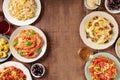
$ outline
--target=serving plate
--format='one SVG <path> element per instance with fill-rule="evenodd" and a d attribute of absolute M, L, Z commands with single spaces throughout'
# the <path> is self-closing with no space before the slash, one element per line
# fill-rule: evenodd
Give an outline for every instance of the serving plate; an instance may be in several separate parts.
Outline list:
<path fill-rule="evenodd" d="M 21 63 L 13 61 L 10 61 L 6 62 L 0 65 L 0 70 L 4 69 L 5 67 L 14 66 L 22 70 L 25 75 L 26 75 L 26 80 L 32 80 L 32 78 L 28 69 Z"/>
<path fill-rule="evenodd" d="M 108 4 L 108 0 L 105 0 L 105 3 L 104 4 L 107 11 L 114 14 L 120 13 L 120 10 L 110 10 L 107 5 Z"/>
<path fill-rule="evenodd" d="M 118 25 L 115 19 L 109 14 L 105 12 L 99 11 L 94 11 L 96 12 L 92 12 L 84 17 L 80 25 L 79 31 L 80 35 L 81 38 L 84 43 L 88 46 L 94 49 L 105 49 L 109 47 L 114 43 L 118 36 Z M 98 16 L 103 17 L 107 19 L 114 25 L 113 29 L 113 33 L 112 37 L 109 41 L 108 43 L 102 44 L 99 45 L 94 43 L 86 38 L 85 28 L 85 24 L 86 24 L 88 20 L 92 19 L 94 16 Z"/>
<path fill-rule="evenodd" d="M 36 4 L 37 7 L 35 16 L 34 17 L 24 21 L 21 21 L 14 18 L 9 14 L 8 7 L 8 2 L 9 4 L 10 0 L 4 0 L 3 5 L 3 12 L 7 20 L 11 23 L 15 25 L 21 26 L 26 25 L 32 24 L 35 20 L 36 21 L 40 14 L 41 10 L 41 4 L 40 0 L 35 0 Z"/>
<path fill-rule="evenodd" d="M 0 62 L 4 62 L 5 61 L 9 58 L 11 54 L 10 49 L 7 54 L 9 55 L 5 58 L 0 58 Z M 9 44 L 9 40 L 7 36 L 5 35 L 0 35 L 0 38 L 3 38 L 7 40 Z"/>
<path fill-rule="evenodd" d="M 11 34 L 9 43 L 10 45 L 10 49 L 13 56 L 20 61 L 28 63 L 33 62 L 39 59 L 45 54 L 47 46 L 47 40 L 45 34 L 42 32 L 43 31 L 38 28 L 34 26 L 28 25 L 29 26 L 25 26 L 17 28 L 12 34 Z M 43 50 L 41 52 L 37 57 L 33 58 L 25 58 L 19 55 L 15 49 L 12 45 L 12 41 L 14 38 L 15 37 L 19 34 L 21 30 L 25 30 L 26 29 L 31 29 L 35 31 L 40 35 L 43 40 L 43 45 L 41 49 Z"/>
<path fill-rule="evenodd" d="M 120 45 L 118 48 L 118 40 L 120 43 L 120 37 L 119 37 L 115 45 L 115 51 L 118 57 L 120 58 Z"/>
<path fill-rule="evenodd" d="M 93 59 L 97 57 L 101 55 L 107 57 L 111 59 L 115 62 L 116 65 L 118 70 L 118 74 L 115 79 L 116 80 L 120 80 L 120 64 L 118 60 L 116 59 L 118 58 L 116 58 L 112 55 L 110 53 L 104 52 L 98 52 L 100 53 L 96 53 L 94 56 L 93 54 L 93 58 L 92 58 L 88 61 L 86 62 L 85 67 L 85 75 L 87 80 L 92 80 L 91 75 L 90 77 L 89 67 Z"/>

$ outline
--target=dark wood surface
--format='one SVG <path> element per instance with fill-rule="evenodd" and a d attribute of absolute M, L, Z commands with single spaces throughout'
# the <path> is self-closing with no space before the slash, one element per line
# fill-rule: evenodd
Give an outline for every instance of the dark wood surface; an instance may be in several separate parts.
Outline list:
<path fill-rule="evenodd" d="M 46 72 L 44 76 L 42 78 L 38 79 L 33 78 L 33 80 L 86 80 L 84 73 L 84 69 L 85 65 L 86 62 L 80 59 L 77 53 L 78 49 L 81 48 L 86 47 L 86 46 L 82 41 L 79 35 L 79 29 L 80 23 L 85 16 L 92 11 L 89 10 L 84 7 L 84 0 L 41 0 L 42 8 L 41 14 L 40 15 L 36 22 L 32 23 L 34 24 L 31 24 L 41 29 L 46 34 L 48 45 L 45 55 L 42 58 L 35 62 L 27 64 L 25 63 L 23 63 L 29 70 L 31 66 L 34 63 L 38 62 L 43 64 L 46 68 Z M 112 46 L 104 50 L 100 50 L 102 51 L 109 52 L 118 58 L 115 53 L 114 47 L 114 43 Z M 102 0 L 101 6 L 97 9 L 93 11 L 103 11 L 107 12 L 104 6 L 104 0 Z M 119 25 L 120 25 L 120 14 L 110 14 L 115 18 Z M 7 61 L 19 61 L 17 60 L 12 56 Z M 1 1 L 0 3 L 0 7 L 2 5 Z M 2 10 L 1 8 L 0 10 Z M 120 59 L 119 60 L 120 62 Z"/>

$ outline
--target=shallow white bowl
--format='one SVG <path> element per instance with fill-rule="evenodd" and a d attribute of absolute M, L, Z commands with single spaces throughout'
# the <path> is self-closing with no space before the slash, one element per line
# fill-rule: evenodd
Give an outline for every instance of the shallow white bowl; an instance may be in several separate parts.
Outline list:
<path fill-rule="evenodd" d="M 6 62 L 0 65 L 0 70 L 3 70 L 5 67 L 14 66 L 17 68 L 21 69 L 26 76 L 26 80 L 32 80 L 32 78 L 29 71 L 26 66 L 25 66 L 21 63 L 14 61 L 10 61 Z"/>
<path fill-rule="evenodd" d="M 16 19 L 9 14 L 8 7 L 8 3 L 11 1 L 9 0 L 4 0 L 3 5 L 3 12 L 7 20 L 11 23 L 15 25 L 21 26 L 26 25 L 32 24 L 35 20 L 36 21 L 40 14 L 41 10 L 41 4 L 40 0 L 35 0 L 37 8 L 36 13 L 34 17 L 24 21 L 21 21 Z"/>
<path fill-rule="evenodd" d="M 109 14 L 105 12 L 99 11 L 94 11 L 96 12 L 92 12 L 83 18 L 82 22 L 81 22 L 79 30 L 80 36 L 83 42 L 88 46 L 94 49 L 105 49 L 109 47 L 114 43 L 118 36 L 118 25 L 115 19 Z M 111 39 L 110 38 L 109 42 L 104 44 L 98 45 L 94 43 L 86 38 L 85 27 L 86 22 L 94 17 L 95 16 L 105 17 L 107 19 L 114 25 L 113 30 L 113 35 Z"/>
<path fill-rule="evenodd" d="M 47 40 L 45 34 L 42 32 L 43 31 L 38 28 L 34 26 L 28 25 L 29 26 L 25 26 L 17 28 L 12 34 L 11 34 L 9 43 L 10 45 L 10 49 L 13 56 L 20 61 L 28 63 L 33 62 L 39 59 L 45 54 L 47 47 Z M 33 29 L 35 31 L 42 37 L 43 41 L 43 45 L 41 49 L 42 49 L 41 53 L 36 57 L 34 58 L 32 58 L 28 59 L 30 58 L 25 58 L 19 55 L 15 49 L 12 45 L 12 41 L 14 38 L 15 37 L 19 34 L 21 30 L 25 30 L 26 29 Z"/>

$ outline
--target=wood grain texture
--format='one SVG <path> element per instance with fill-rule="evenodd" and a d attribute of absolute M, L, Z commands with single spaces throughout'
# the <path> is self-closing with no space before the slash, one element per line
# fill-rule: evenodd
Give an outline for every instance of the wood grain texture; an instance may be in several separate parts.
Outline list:
<path fill-rule="evenodd" d="M 77 54 L 78 49 L 81 48 L 86 47 L 86 46 L 82 41 L 79 35 L 79 29 L 80 23 L 85 16 L 92 11 L 88 10 L 84 7 L 84 0 L 41 0 L 42 8 L 41 14 L 40 15 L 36 22 L 35 22 L 31 25 L 34 25 L 39 28 L 43 30 L 43 31 L 46 35 L 48 43 L 47 51 L 43 57 L 37 61 L 36 62 L 42 63 L 46 68 L 46 73 L 42 78 L 38 79 L 33 78 L 33 80 L 86 80 L 84 73 L 84 71 L 85 61 L 82 61 Z M 107 49 L 101 51 L 104 51 L 109 52 L 115 56 L 116 56 L 114 48 L 114 45 L 110 47 Z M 106 11 L 105 7 L 104 6 L 104 0 L 102 0 L 101 6 L 97 9 L 93 11 Z M 120 21 L 119 14 L 112 14 L 112 16 L 114 16 L 120 26 Z M 34 62 L 32 63 L 28 63 L 30 64 L 22 63 L 30 69 L 30 67 Z M 11 58 L 7 61 L 11 60 L 20 62 L 17 60 L 11 56 Z M 1 6 L 1 2 L 0 4 Z"/>

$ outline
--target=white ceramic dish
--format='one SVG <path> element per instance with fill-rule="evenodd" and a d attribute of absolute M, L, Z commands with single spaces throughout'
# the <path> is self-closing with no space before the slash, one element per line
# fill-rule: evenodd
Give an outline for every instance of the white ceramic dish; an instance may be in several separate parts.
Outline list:
<path fill-rule="evenodd" d="M 92 12 L 86 16 L 85 16 L 80 25 L 79 31 L 80 35 L 81 38 L 86 45 L 94 49 L 105 49 L 109 47 L 114 43 L 118 36 L 118 25 L 116 21 L 112 16 L 105 12 L 99 11 L 94 11 L 96 12 Z M 114 26 L 113 29 L 113 35 L 110 41 L 107 43 L 99 45 L 96 44 L 91 41 L 90 41 L 86 38 L 85 27 L 84 27 L 86 23 L 89 19 L 94 18 L 92 17 L 97 16 L 104 17 L 110 21 Z"/>
<path fill-rule="evenodd" d="M 92 80 L 92 79 L 89 72 L 89 67 L 93 59 L 101 55 L 107 57 L 111 59 L 115 62 L 116 65 L 118 70 L 118 74 L 114 80 L 120 80 L 120 64 L 116 57 L 115 57 L 109 53 L 104 52 L 100 52 L 98 53 L 92 56 L 94 57 L 92 58 L 88 61 L 86 62 L 85 67 L 85 75 L 87 80 Z"/>
<path fill-rule="evenodd" d="M 0 58 L 0 62 L 4 62 L 5 61 L 9 58 L 11 54 L 10 49 L 8 53 L 7 52 L 8 56 L 5 58 Z M 7 36 L 5 35 L 0 35 L 0 38 L 3 38 L 7 40 L 9 44 L 9 40 Z"/>
<path fill-rule="evenodd" d="M 38 63 L 36 63 L 32 65 L 30 70 L 32 75 L 37 78 L 38 78 L 42 77 L 45 73 L 45 68 L 42 64 Z M 36 65 L 41 66 L 43 69 L 43 74 L 42 72 L 41 76 L 37 76 L 33 73 L 32 69 L 34 68 L 32 67 Z"/>
<path fill-rule="evenodd" d="M 13 61 L 8 61 L 10 62 L 6 62 L 0 65 L 0 70 L 1 70 L 6 67 L 13 66 L 17 67 L 17 68 L 21 69 L 26 76 L 26 80 L 32 80 L 32 78 L 28 69 L 21 63 Z"/>
<path fill-rule="evenodd" d="M 12 34 L 11 34 L 9 43 L 10 45 L 10 49 L 13 56 L 20 61 L 28 63 L 33 62 L 39 59 L 45 54 L 47 46 L 47 40 L 45 35 L 39 28 L 29 25 L 30 26 L 25 26 L 17 28 Z M 41 53 L 36 57 L 31 59 L 25 58 L 17 54 L 17 52 L 12 45 L 12 41 L 14 37 L 18 35 L 21 30 L 25 30 L 26 29 L 33 29 L 35 31 L 42 37 L 43 41 L 43 45 L 41 49 L 42 49 Z"/>
<path fill-rule="evenodd" d="M 98 8 L 101 3 L 101 0 L 97 0 L 99 1 L 97 5 L 95 7 L 91 7 L 87 5 L 87 0 L 84 0 L 84 4 L 86 8 L 90 10 L 94 10 L 94 9 Z M 93 0 L 91 0 L 91 1 L 92 1 Z"/>
<path fill-rule="evenodd" d="M 120 39 L 119 37 L 115 45 L 115 51 L 118 57 L 120 58 L 120 45 L 118 48 L 118 41 L 120 41 Z"/>
<path fill-rule="evenodd" d="M 114 14 L 119 13 L 120 13 L 120 10 L 110 10 L 107 5 L 108 4 L 108 0 L 105 0 L 105 7 L 107 11 Z"/>
<path fill-rule="evenodd" d="M 11 23 L 15 25 L 21 26 L 26 25 L 32 24 L 39 16 L 41 11 L 41 4 L 40 0 L 35 0 L 37 5 L 37 8 L 36 13 L 34 17 L 25 21 L 21 21 L 14 18 L 9 14 L 8 7 L 8 2 L 9 4 L 10 0 L 4 0 L 3 5 L 3 12 L 7 20 Z"/>

